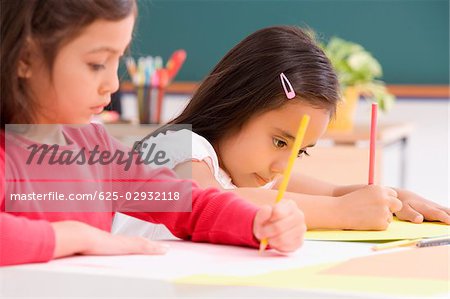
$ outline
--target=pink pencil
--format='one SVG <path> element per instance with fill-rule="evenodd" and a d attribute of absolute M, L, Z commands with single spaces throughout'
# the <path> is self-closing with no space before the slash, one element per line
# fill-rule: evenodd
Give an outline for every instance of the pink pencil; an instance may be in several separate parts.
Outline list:
<path fill-rule="evenodd" d="M 377 103 L 372 103 L 371 115 L 371 119 L 370 140 L 370 146 L 369 167 L 369 180 L 368 185 L 374 184 L 375 159 L 376 142 L 377 136 L 377 113 L 378 107 Z"/>

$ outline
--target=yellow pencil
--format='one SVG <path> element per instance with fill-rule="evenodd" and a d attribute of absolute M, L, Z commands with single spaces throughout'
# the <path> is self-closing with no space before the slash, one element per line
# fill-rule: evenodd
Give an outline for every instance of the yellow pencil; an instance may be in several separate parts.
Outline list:
<path fill-rule="evenodd" d="M 382 244 L 376 245 L 372 247 L 372 250 L 376 251 L 394 248 L 399 247 L 416 245 L 421 239 L 419 238 L 420 239 L 415 239 L 409 240 L 411 239 L 405 240 L 401 240 L 397 241 L 389 242 Z"/>
<path fill-rule="evenodd" d="M 372 250 L 376 251 L 406 246 L 426 247 L 431 246 L 439 246 L 446 245 L 450 244 L 450 238 L 449 234 L 444 236 L 440 236 L 427 238 L 422 238 L 402 240 L 390 242 L 385 243 L 373 246 Z"/>
<path fill-rule="evenodd" d="M 310 117 L 309 115 L 304 115 L 299 126 L 294 143 L 288 162 L 288 163 L 283 175 L 283 179 L 280 185 L 276 199 L 277 204 L 283 197 L 288 185 L 294 163 L 297 157 L 298 157 L 298 153 L 300 149 L 309 123 Z M 263 238 L 260 243 L 260 252 L 264 251 L 268 244 L 267 239 Z"/>

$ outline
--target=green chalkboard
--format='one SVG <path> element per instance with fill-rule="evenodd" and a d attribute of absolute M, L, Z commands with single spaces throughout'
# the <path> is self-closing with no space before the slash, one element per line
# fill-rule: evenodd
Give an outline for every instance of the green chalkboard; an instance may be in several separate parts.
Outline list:
<path fill-rule="evenodd" d="M 138 0 L 140 12 L 132 48 L 134 55 L 161 55 L 165 61 L 174 50 L 183 48 L 189 53 L 186 61 L 176 80 L 183 81 L 197 81 L 202 79 L 228 50 L 247 35 L 261 28 L 273 25 L 287 24 L 312 27 L 324 40 L 334 35 L 362 44 L 367 49 L 379 60 L 384 70 L 384 80 L 390 84 L 449 84 L 449 0 L 250 0 L 211 1 L 203 0 Z"/>

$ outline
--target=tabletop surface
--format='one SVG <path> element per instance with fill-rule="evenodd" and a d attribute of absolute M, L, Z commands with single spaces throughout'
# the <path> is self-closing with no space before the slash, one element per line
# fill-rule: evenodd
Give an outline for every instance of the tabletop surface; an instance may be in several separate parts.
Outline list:
<path fill-rule="evenodd" d="M 0 268 L 0 277 L 3 285 L 0 290 L 2 297 L 15 296 L 78 296 L 82 297 L 99 296 L 175 296 L 179 297 L 192 296 L 198 297 L 225 296 L 261 296 L 268 297 L 305 296 L 309 298 L 394 298 L 384 293 L 362 292 L 355 290 L 336 290 L 325 287 L 321 288 L 267 288 L 262 284 L 251 285 L 216 286 L 208 279 L 198 285 L 198 278 L 219 276 L 230 277 L 234 279 L 272 275 L 275 280 L 277 271 L 308 268 L 335 263 L 353 258 L 383 254 L 385 252 L 375 252 L 371 250 L 373 244 L 365 242 L 348 242 L 306 241 L 301 249 L 289 255 L 281 255 L 271 251 L 259 254 L 257 249 L 179 241 L 164 241 L 171 247 L 167 255 L 155 256 L 134 255 L 130 256 L 78 256 L 59 259 L 43 264 L 32 264 Z M 188 279 L 197 276 L 197 283 Z M 396 296 L 395 298 L 412 298 L 408 296 Z M 443 297 L 447 294 L 438 294 L 435 298 Z M 393 249 L 402 251 L 409 249 Z"/>

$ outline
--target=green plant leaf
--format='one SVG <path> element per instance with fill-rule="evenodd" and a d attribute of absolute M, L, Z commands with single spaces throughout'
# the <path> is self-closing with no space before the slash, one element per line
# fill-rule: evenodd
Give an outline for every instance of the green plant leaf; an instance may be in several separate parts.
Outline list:
<path fill-rule="evenodd" d="M 389 93 L 382 81 L 378 80 L 383 74 L 382 68 L 377 59 L 373 57 L 370 53 L 360 45 L 356 43 L 348 41 L 338 37 L 332 37 L 327 44 L 320 45 L 336 71 L 342 90 L 349 86 L 355 86 L 359 88 L 365 97 L 377 102 L 381 111 L 387 111 L 391 109 L 396 99 L 393 95 Z"/>

